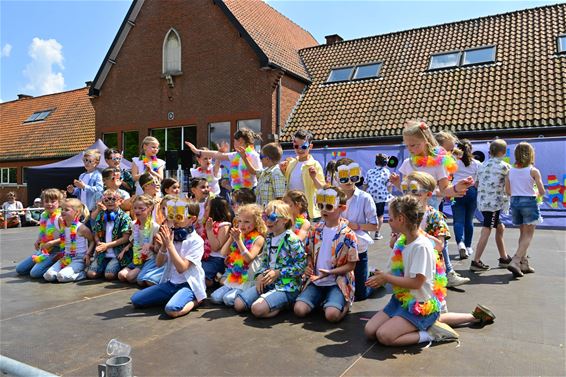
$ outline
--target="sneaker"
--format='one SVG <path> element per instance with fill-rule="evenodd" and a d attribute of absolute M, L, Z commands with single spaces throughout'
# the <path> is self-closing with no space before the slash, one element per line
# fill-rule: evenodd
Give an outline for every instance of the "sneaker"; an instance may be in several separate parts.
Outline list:
<path fill-rule="evenodd" d="M 468 283 L 470 279 L 466 277 L 462 277 L 456 274 L 455 271 L 450 271 L 452 272 L 447 273 L 447 287 L 454 287 Z"/>
<path fill-rule="evenodd" d="M 474 250 L 470 247 L 466 247 L 466 249 L 468 257 L 472 256 L 474 252 Z"/>
<path fill-rule="evenodd" d="M 458 243 L 458 246 L 460 259 L 467 259 L 468 257 L 466 247 L 465 245 L 462 241 Z"/>
<path fill-rule="evenodd" d="M 473 317 L 481 321 L 479 323 L 484 324 L 493 322 L 495 318 L 496 318 L 494 313 L 488 308 L 487 307 L 480 304 L 478 304 L 472 313 Z"/>
<path fill-rule="evenodd" d="M 383 239 L 383 235 L 382 235 L 378 232 L 376 231 L 374 235 L 374 240 L 379 240 Z"/>
<path fill-rule="evenodd" d="M 473 271 L 486 271 L 490 269 L 490 267 L 482 262 L 481 260 L 476 262 L 472 260 L 470 267 L 470 270 Z"/>
<path fill-rule="evenodd" d="M 507 258 L 499 258 L 498 261 L 498 266 L 502 268 L 507 268 L 512 259 L 510 256 L 505 257 Z"/>
<path fill-rule="evenodd" d="M 440 342 L 455 341 L 459 339 L 459 334 L 448 325 L 437 321 L 432 324 L 427 331 L 433 342 Z"/>

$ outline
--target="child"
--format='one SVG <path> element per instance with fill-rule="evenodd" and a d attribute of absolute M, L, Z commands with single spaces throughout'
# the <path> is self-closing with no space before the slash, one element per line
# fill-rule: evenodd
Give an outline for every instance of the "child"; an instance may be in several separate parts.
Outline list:
<path fill-rule="evenodd" d="M 504 224 L 500 220 L 500 215 L 502 211 L 507 212 L 509 204 L 507 195 L 505 193 L 505 180 L 511 167 L 507 162 L 503 161 L 503 157 L 506 155 L 507 145 L 505 141 L 501 139 L 497 139 L 490 143 L 489 152 L 491 158 L 478 168 L 477 182 L 478 188 L 477 205 L 483 216 L 483 222 L 480 237 L 476 246 L 474 257 L 470 266 L 470 270 L 475 271 L 485 271 L 491 268 L 480 260 L 482 256 L 490 236 L 492 227 L 496 229 L 495 239 L 499 255 L 499 267 L 506 268 L 511 260 L 511 257 L 507 254 L 503 236 L 505 228 Z"/>
<path fill-rule="evenodd" d="M 209 201 L 208 216 L 204 225 L 201 229 L 200 234 L 204 241 L 204 251 L 202 265 L 205 272 L 206 282 L 207 287 L 212 287 L 218 274 L 223 274 L 225 269 L 224 261 L 226 256 L 220 251 L 229 238 L 229 233 L 232 217 L 231 211 L 227 202 L 224 198 L 216 197 Z"/>
<path fill-rule="evenodd" d="M 210 190 L 208 182 L 205 178 L 193 178 L 190 182 L 190 191 L 192 195 L 192 199 L 198 203 L 200 207 L 198 223 L 202 225 L 202 220 L 205 215 L 206 204 L 210 196 Z"/>
<path fill-rule="evenodd" d="M 294 313 L 300 317 L 304 317 L 317 307 L 322 306 L 324 310 L 326 319 L 330 322 L 338 322 L 347 314 L 354 300 L 354 270 L 358 257 L 358 252 L 355 233 L 348 226 L 348 221 L 340 216 L 346 208 L 346 195 L 339 189 L 329 185 L 326 189 L 318 190 L 317 195 L 317 205 L 321 211 L 322 220 L 309 235 L 309 241 L 306 248 L 308 263 L 305 273 L 307 279 L 306 284 L 302 292 L 297 298 L 294 308 Z"/>
<path fill-rule="evenodd" d="M 215 160 L 214 166 L 211 166 L 211 157 L 205 156 L 201 156 L 196 158 L 200 167 L 190 169 L 190 173 L 192 178 L 204 178 L 208 181 L 211 191 L 215 196 L 220 194 L 220 190 L 219 181 L 221 178 L 220 160 L 218 159 Z M 208 151 L 208 148 L 202 148 L 203 151 Z"/>
<path fill-rule="evenodd" d="M 419 201 L 410 195 L 393 199 L 389 207 L 389 224 L 393 232 L 402 234 L 395 244 L 390 263 L 390 272 L 376 271 L 366 284 L 374 288 L 389 282 L 393 287 L 393 295 L 384 309 L 373 316 L 365 325 L 365 335 L 372 340 L 376 339 L 382 344 L 388 346 L 402 346 L 416 344 L 423 342 L 458 340 L 458 334 L 447 325 L 438 321 L 440 308 L 446 292 L 444 272 L 444 265 L 434 249 L 431 241 L 419 230 L 420 208 Z"/>
<path fill-rule="evenodd" d="M 232 196 L 232 208 L 235 213 L 237 213 L 239 207 L 243 205 L 256 203 L 257 198 L 253 190 L 245 188 L 241 188 L 233 191 Z"/>
<path fill-rule="evenodd" d="M 256 273 L 256 285 L 238 293 L 234 305 L 235 310 L 240 313 L 249 309 L 256 318 L 268 318 L 276 316 L 281 310 L 291 307 L 300 291 L 301 277 L 305 270 L 306 260 L 303 244 L 291 230 L 293 219 L 290 212 L 289 206 L 282 201 L 276 200 L 268 204 L 264 211 L 263 219 L 266 225 L 268 235 L 264 244 L 264 249 L 260 257 L 260 266 Z"/>
<path fill-rule="evenodd" d="M 179 183 L 176 179 L 172 178 L 165 178 L 161 183 L 161 190 L 162 196 L 171 195 L 173 195 L 179 197 L 180 191 L 180 187 Z"/>
<path fill-rule="evenodd" d="M 288 205 L 289 205 L 292 216 L 294 219 L 294 232 L 299 238 L 304 243 L 308 235 L 311 225 L 307 217 L 308 206 L 308 202 L 304 193 L 294 190 L 292 191 L 288 191 L 283 198 L 283 201 Z"/>
<path fill-rule="evenodd" d="M 123 248 L 129 241 L 131 233 L 131 218 L 119 208 L 122 201 L 121 197 L 115 190 L 106 190 L 103 195 L 102 202 L 106 209 L 99 212 L 94 222 L 93 229 L 95 242 L 94 259 L 90 265 L 87 272 L 87 278 L 92 279 L 97 278 L 103 274 L 107 280 L 111 280 L 115 279 L 121 267 L 126 267 L 132 262 L 132 255 L 131 250 Z M 86 255 L 92 256 L 91 251 Z"/>
<path fill-rule="evenodd" d="M 74 179 L 73 185 L 67 185 L 67 192 L 74 195 L 76 197 L 85 205 L 89 211 L 93 211 L 96 207 L 96 198 L 99 193 L 103 191 L 103 185 L 101 173 L 96 169 L 100 161 L 100 153 L 96 148 L 84 151 L 83 162 L 86 172 L 81 174 L 78 180 Z"/>
<path fill-rule="evenodd" d="M 16 193 L 12 191 L 7 193 L 7 201 L 2 204 L 2 208 L 3 212 L 0 213 L 0 215 L 4 214 L 4 220 L 6 223 L 6 227 L 10 228 L 13 227 L 22 227 L 22 222 L 21 218 L 24 214 L 23 205 L 20 201 L 16 200 Z"/>
<path fill-rule="evenodd" d="M 104 155 L 105 161 L 109 168 L 119 169 L 120 173 L 121 188 L 130 194 L 133 194 L 134 190 L 134 183 L 132 175 L 130 171 L 120 167 L 122 158 L 122 154 L 117 150 L 113 148 L 109 148 L 104 151 Z"/>
<path fill-rule="evenodd" d="M 195 232 L 193 227 L 199 215 L 199 207 L 197 203 L 192 203 L 179 199 L 173 199 L 164 203 L 167 209 L 167 223 L 160 227 L 159 234 L 162 240 L 162 245 L 156 258 L 157 267 L 165 266 L 163 274 L 158 284 L 137 292 L 131 296 L 131 301 L 135 308 L 140 308 L 161 305 L 165 304 L 165 313 L 170 317 L 174 318 L 188 314 L 193 309 L 206 297 L 206 292 L 204 272 L 201 266 L 201 260 L 203 252 L 203 239 Z"/>
<path fill-rule="evenodd" d="M 257 191 L 257 204 L 264 207 L 272 200 L 279 200 L 283 198 L 286 190 L 286 181 L 284 176 L 280 169 L 279 164 L 282 154 L 282 150 L 279 144 L 275 143 L 270 143 L 263 146 L 260 156 L 261 161 L 264 167 L 263 169 L 256 168 L 248 158 L 243 147 L 239 147 L 237 150 L 246 165 L 252 174 L 256 175 L 258 180 Z"/>
<path fill-rule="evenodd" d="M 122 183 L 120 176 L 120 170 L 116 168 L 106 168 L 101 172 L 104 189 L 110 189 L 118 192 L 124 201 L 130 198 L 130 194 L 126 191 L 120 188 Z M 102 196 L 102 191 L 96 193 L 96 200 L 97 204 Z"/>
<path fill-rule="evenodd" d="M 288 159 L 281 165 L 287 181 L 287 190 L 297 190 L 305 193 L 308 203 L 308 210 L 309 218 L 315 221 L 320 217 L 320 212 L 317 207 L 315 201 L 316 190 L 322 188 L 325 183 L 325 177 L 320 163 L 313 158 L 310 154 L 312 147 L 313 135 L 309 130 L 301 129 L 294 134 L 293 145 L 296 155 L 296 157 Z"/>
<path fill-rule="evenodd" d="M 90 265 L 90 259 L 88 255 L 92 252 L 94 246 L 92 232 L 81 222 L 89 219 L 89 215 L 88 210 L 82 202 L 75 198 L 71 198 L 63 201 L 61 209 L 62 231 L 60 235 L 60 249 L 64 255 L 52 266 L 47 270 L 43 276 L 46 281 L 55 282 L 66 282 L 79 281 L 85 279 L 85 266 Z"/>
<path fill-rule="evenodd" d="M 45 189 L 41 194 L 41 200 L 45 209 L 41 216 L 38 237 L 34 244 L 36 253 L 22 260 L 16 267 L 16 272 L 20 275 L 28 275 L 32 278 L 41 278 L 48 269 L 56 262 L 59 257 L 59 249 L 61 228 L 59 222 L 59 218 L 61 214 L 59 207 L 63 199 L 63 195 L 60 190 L 53 188 Z"/>
<path fill-rule="evenodd" d="M 228 203 L 230 206 L 232 203 L 232 197 L 231 192 L 232 194 L 232 189 L 228 178 L 221 178 L 219 182 L 220 188 L 220 192 L 218 196 L 223 197 Z"/>
<path fill-rule="evenodd" d="M 251 172 L 243 161 L 239 152 L 226 153 L 228 148 L 224 144 L 220 151 L 211 151 L 202 149 L 198 149 L 191 143 L 186 140 L 186 144 L 198 158 L 206 157 L 213 158 L 218 161 L 230 161 L 230 173 L 231 185 L 234 190 L 242 188 L 246 188 L 253 189 L 257 184 L 257 178 Z M 253 131 L 246 128 L 240 128 L 234 135 L 234 145 L 235 151 L 241 147 L 244 148 L 245 154 L 254 167 L 261 168 L 262 166 L 259 155 L 254 149 L 254 143 L 257 139 L 261 141 L 261 137 Z"/>
<path fill-rule="evenodd" d="M 138 157 L 134 157 L 132 160 L 132 164 L 131 171 L 133 179 L 136 183 L 136 194 L 139 195 L 143 194 L 143 191 L 139 181 L 141 174 L 148 173 L 160 183 L 163 179 L 163 172 L 165 163 L 166 162 L 156 157 L 159 150 L 159 142 L 155 137 L 147 136 L 142 140 L 142 154 Z"/>
<path fill-rule="evenodd" d="M 533 237 L 536 225 L 541 223 L 542 219 L 537 201 L 537 195 L 542 198 L 545 193 L 545 189 L 541 177 L 540 171 L 533 166 L 535 159 L 535 152 L 533 146 L 526 142 L 521 142 L 516 147 L 514 152 L 515 160 L 515 167 L 511 168 L 508 175 L 505 180 L 505 191 L 511 198 L 511 206 L 512 220 L 514 225 L 518 225 L 520 229 L 520 236 L 517 251 L 508 265 L 507 269 L 512 272 L 514 277 L 522 277 L 524 273 L 533 273 L 536 271 L 529 264 L 527 256 L 529 246 Z"/>
<path fill-rule="evenodd" d="M 382 227 L 385 208 L 385 204 L 392 199 L 391 190 L 389 179 L 391 174 L 389 169 L 387 167 L 388 157 L 380 152 L 375 158 L 375 162 L 376 168 L 368 169 L 366 183 L 366 190 L 372 197 L 375 203 L 377 218 L 377 228 L 374 235 L 374 240 L 380 240 L 384 237 L 380 234 L 381 225 Z"/>
<path fill-rule="evenodd" d="M 158 205 L 160 201 L 159 195 L 160 185 L 159 180 L 148 173 L 144 173 L 139 177 L 138 184 L 142 187 L 143 195 L 146 195 L 152 198 L 155 204 L 152 213 L 152 220 L 160 225 L 164 219 L 160 211 Z M 134 195 L 133 197 L 122 202 L 122 204 L 120 207 L 122 210 L 130 212 L 130 214 L 135 220 L 135 216 L 132 211 L 133 203 L 136 199 L 138 195 Z M 105 208 L 100 201 L 98 207 L 91 217 L 98 215 L 98 210 L 105 210 Z"/>
<path fill-rule="evenodd" d="M 250 268 L 252 263 L 261 251 L 265 241 L 263 235 L 267 229 L 262 219 L 262 208 L 255 204 L 248 204 L 239 208 L 238 215 L 238 227 L 233 227 L 230 231 L 230 239 L 226 242 L 222 248 L 222 254 L 225 258 L 226 270 L 221 280 L 223 286 L 214 291 L 211 295 L 211 302 L 218 304 L 223 303 L 228 306 L 233 306 L 237 294 L 250 287 L 254 288 L 254 279 L 253 275 L 254 271 Z"/>
<path fill-rule="evenodd" d="M 368 257 L 367 253 L 369 245 L 373 244 L 373 239 L 368 233 L 377 229 L 377 216 L 375 203 L 370 194 L 359 189 L 355 185 L 359 180 L 361 176 L 361 169 L 359 165 L 349 158 L 342 158 L 337 161 L 336 166 L 336 171 L 341 189 L 347 197 L 346 208 L 343 213 L 343 217 L 348 221 L 348 226 L 356 233 L 359 259 L 355 267 L 355 284 L 357 288 L 355 294 L 355 300 L 360 301 L 365 300 L 372 291 L 364 285 L 368 275 Z"/>
<path fill-rule="evenodd" d="M 137 281 L 139 285 L 145 285 L 143 278 L 146 274 L 156 268 L 154 248 L 154 238 L 159 230 L 159 225 L 153 221 L 151 215 L 154 205 L 152 197 L 145 195 L 138 195 L 133 202 L 133 212 L 136 219 L 132 226 L 131 244 L 125 245 L 124 249 L 127 253 L 131 247 L 132 253 L 132 262 L 118 273 L 119 280 L 132 283 Z"/>

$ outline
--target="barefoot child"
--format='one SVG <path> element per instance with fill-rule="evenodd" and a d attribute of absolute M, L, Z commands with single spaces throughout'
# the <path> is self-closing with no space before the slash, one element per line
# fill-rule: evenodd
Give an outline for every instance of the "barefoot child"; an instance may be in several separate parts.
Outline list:
<path fill-rule="evenodd" d="M 292 215 L 294 219 L 294 225 L 293 230 L 302 242 L 304 242 L 308 235 L 309 231 L 311 227 L 309 220 L 307 220 L 308 202 L 304 193 L 294 190 L 292 191 L 288 191 L 283 198 L 284 202 L 289 205 Z"/>

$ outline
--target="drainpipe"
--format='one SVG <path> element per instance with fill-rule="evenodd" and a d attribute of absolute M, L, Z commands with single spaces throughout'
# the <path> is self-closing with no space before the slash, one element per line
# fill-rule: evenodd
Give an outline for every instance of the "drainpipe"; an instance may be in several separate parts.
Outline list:
<path fill-rule="evenodd" d="M 281 79 L 280 77 L 277 85 L 276 98 L 276 133 L 278 138 L 280 137 L 281 129 L 281 120 L 280 122 L 281 114 Z"/>

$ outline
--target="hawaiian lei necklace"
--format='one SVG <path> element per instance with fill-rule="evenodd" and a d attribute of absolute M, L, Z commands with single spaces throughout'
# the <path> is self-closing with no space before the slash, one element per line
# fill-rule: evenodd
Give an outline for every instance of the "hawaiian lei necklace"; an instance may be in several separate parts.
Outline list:
<path fill-rule="evenodd" d="M 198 166 L 197 171 L 206 176 L 204 177 L 207 181 L 207 182 L 211 183 L 213 179 L 213 172 L 211 168 L 210 168 L 206 170 L 201 167 L 199 167 Z"/>
<path fill-rule="evenodd" d="M 159 168 L 159 164 L 158 159 L 155 155 L 150 157 L 148 157 L 144 154 L 142 154 L 139 159 L 143 161 L 144 166 L 145 166 L 149 163 L 151 163 L 151 169 L 156 172 L 157 172 Z"/>
<path fill-rule="evenodd" d="M 52 212 L 51 214 L 46 211 L 42 212 L 40 220 L 39 231 L 39 238 L 42 245 L 54 239 L 54 233 L 56 229 L 55 223 L 57 218 L 61 215 L 61 211 L 59 208 Z M 33 263 L 39 263 L 45 260 L 49 254 L 50 249 L 43 247 L 36 254 L 32 256 Z"/>
<path fill-rule="evenodd" d="M 231 283 L 240 284 L 246 283 L 248 280 L 248 264 L 245 260 L 238 247 L 235 241 L 230 246 L 230 252 L 225 260 L 227 276 L 226 281 Z M 254 230 L 244 236 L 244 244 L 246 249 L 249 250 L 256 239 L 260 234 L 258 231 Z"/>
<path fill-rule="evenodd" d="M 410 289 L 400 287 L 393 285 L 393 293 L 404 309 L 410 313 L 415 315 L 426 316 L 440 311 L 442 302 L 446 295 L 446 289 L 447 279 L 445 273 L 445 266 L 443 261 L 436 250 L 434 250 L 436 265 L 433 281 L 433 292 L 434 296 L 425 302 L 418 302 L 410 292 Z M 406 236 L 402 234 L 394 245 L 393 254 L 391 261 L 391 274 L 402 277 L 404 276 L 404 270 L 402 254 L 406 243 Z"/>
<path fill-rule="evenodd" d="M 77 244 L 77 230 L 79 222 L 78 217 L 72 221 L 72 222 L 69 228 L 70 229 L 69 233 L 70 243 L 71 244 L 67 245 L 66 234 L 66 229 L 61 233 L 60 238 L 60 248 L 63 252 L 63 256 L 60 260 L 61 267 L 65 267 L 69 265 L 74 257 L 76 256 Z M 65 221 L 65 228 L 67 228 Z"/>
<path fill-rule="evenodd" d="M 141 253 L 142 246 L 151 242 L 151 218 L 152 217 L 148 216 L 143 226 L 142 237 L 141 244 L 140 241 L 140 223 L 139 219 L 135 222 L 134 226 L 133 243 L 133 263 L 137 266 L 141 266 L 148 257 L 147 255 Z"/>
<path fill-rule="evenodd" d="M 253 188 L 253 182 L 250 171 L 246 167 L 245 162 L 241 161 L 241 157 L 238 152 L 236 154 L 232 161 L 231 160 L 230 171 L 231 185 L 234 190 L 242 188 Z M 249 154 L 254 151 L 253 146 L 249 145 L 245 150 L 245 154 Z"/>
<path fill-rule="evenodd" d="M 421 156 L 415 155 L 411 155 L 411 162 L 413 166 L 418 167 L 432 167 L 443 166 L 450 175 L 454 173 L 458 170 L 456 159 L 442 147 L 438 146 L 434 148 L 433 155 Z"/>
<path fill-rule="evenodd" d="M 294 233 L 298 235 L 299 232 L 306 220 L 306 218 L 305 214 L 300 214 L 295 218 L 295 222 Z"/>

